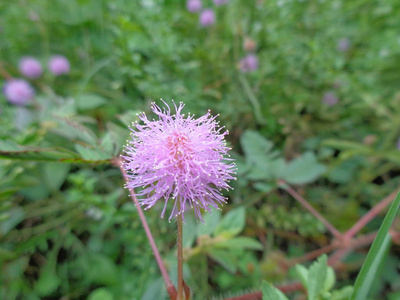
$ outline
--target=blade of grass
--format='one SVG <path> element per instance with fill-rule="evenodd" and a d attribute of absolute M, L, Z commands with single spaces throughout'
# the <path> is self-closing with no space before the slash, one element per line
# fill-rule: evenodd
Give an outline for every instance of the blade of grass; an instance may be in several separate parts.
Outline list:
<path fill-rule="evenodd" d="M 398 193 L 391 206 L 384 220 L 372 245 L 355 283 L 354 289 L 352 294 L 349 300 L 365 300 L 371 286 L 371 279 L 374 277 L 377 270 L 384 255 L 386 249 L 390 241 L 388 234 L 390 228 L 398 210 L 400 203 L 400 193 Z"/>

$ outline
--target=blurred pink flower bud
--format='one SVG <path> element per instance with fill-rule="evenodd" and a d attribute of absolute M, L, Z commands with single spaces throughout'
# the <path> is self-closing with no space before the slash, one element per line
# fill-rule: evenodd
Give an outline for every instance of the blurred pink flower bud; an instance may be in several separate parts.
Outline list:
<path fill-rule="evenodd" d="M 228 0 L 213 0 L 214 4 L 218 6 L 226 4 L 230 1 Z"/>
<path fill-rule="evenodd" d="M 338 42 L 338 43 L 337 47 L 338 51 L 343 52 L 348 52 L 346 51 L 350 50 L 351 44 L 350 40 L 347 38 L 341 38 Z"/>
<path fill-rule="evenodd" d="M 204 9 L 200 15 L 200 22 L 203 27 L 207 27 L 213 25 L 215 22 L 215 15 L 213 10 L 211 9 Z"/>
<path fill-rule="evenodd" d="M 5 97 L 11 104 L 18 105 L 24 105 L 28 103 L 34 96 L 34 91 L 30 84 L 26 81 L 22 79 L 13 79 L 8 81 L 7 81 L 3 88 L 3 92 L 5 96 Z"/>
<path fill-rule="evenodd" d="M 51 57 L 48 65 L 50 72 L 54 75 L 58 76 L 60 75 L 69 73 L 70 69 L 70 64 L 66 57 L 65 57 L 61 55 L 55 55 Z"/>
<path fill-rule="evenodd" d="M 40 62 L 36 59 L 32 57 L 24 57 L 20 60 L 19 65 L 19 69 L 21 73 L 21 74 L 29 78 L 37 78 L 41 76 L 42 72 L 42 67 Z"/>
<path fill-rule="evenodd" d="M 246 73 L 254 71 L 258 68 L 258 59 L 256 55 L 254 54 L 248 54 L 247 56 L 241 59 L 240 64 L 240 68 L 242 72 Z"/>
<path fill-rule="evenodd" d="M 202 3 L 201 0 L 188 0 L 186 4 L 187 10 L 190 12 L 195 13 L 200 11 L 202 7 Z"/>
<path fill-rule="evenodd" d="M 326 92 L 323 96 L 322 102 L 328 105 L 328 106 L 332 106 L 336 105 L 339 101 L 338 97 L 332 92 Z"/>

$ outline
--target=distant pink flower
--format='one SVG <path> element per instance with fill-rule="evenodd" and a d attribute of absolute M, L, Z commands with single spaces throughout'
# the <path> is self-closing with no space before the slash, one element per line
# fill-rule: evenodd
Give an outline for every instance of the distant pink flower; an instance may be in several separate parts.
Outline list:
<path fill-rule="evenodd" d="M 19 65 L 19 69 L 21 73 L 21 74 L 29 78 L 37 78 L 41 76 L 42 72 L 42 67 L 40 62 L 36 59 L 32 57 L 24 57 L 20 60 Z"/>
<path fill-rule="evenodd" d="M 351 44 L 350 40 L 347 38 L 341 38 L 338 42 L 338 43 L 337 47 L 338 51 L 343 52 L 348 52 L 346 51 L 350 50 Z"/>
<path fill-rule="evenodd" d="M 48 66 L 51 73 L 57 76 L 69 73 L 70 69 L 70 64 L 67 58 L 61 55 L 55 55 L 50 58 L 50 60 Z"/>
<path fill-rule="evenodd" d="M 254 54 L 248 54 L 247 56 L 241 59 L 240 63 L 240 67 L 241 71 L 245 73 L 250 72 L 257 70 L 258 66 L 258 59 L 256 55 Z"/>
<path fill-rule="evenodd" d="M 203 27 L 207 27 L 213 25 L 215 22 L 215 14 L 213 10 L 211 9 L 206 9 L 202 11 L 200 15 L 200 22 Z"/>
<path fill-rule="evenodd" d="M 165 202 L 161 217 L 165 214 L 167 203 L 171 199 L 174 204 L 169 220 L 173 217 L 184 213 L 186 208 L 192 208 L 197 218 L 202 219 L 201 214 L 203 210 L 211 211 L 211 207 L 217 207 L 226 203 L 226 198 L 221 195 L 221 189 L 230 189 L 229 180 L 236 179 L 232 176 L 236 170 L 235 163 L 229 158 L 228 151 L 224 138 L 228 131 L 219 126 L 215 116 L 211 116 L 210 112 L 196 119 L 190 113 L 186 116 L 181 112 L 185 104 L 180 103 L 178 108 L 174 102 L 175 112 L 171 112 L 170 107 L 163 101 L 166 107 L 162 109 L 152 102 L 152 111 L 157 115 L 158 119 L 150 121 L 144 113 L 138 115 L 143 125 L 137 122 L 133 124 L 131 135 L 132 139 L 125 148 L 125 162 L 124 167 L 128 174 L 128 182 L 126 187 L 131 189 L 142 188 L 141 192 L 136 192 L 136 196 L 140 196 L 139 203 L 147 209 L 152 207 L 159 201 Z"/>
<path fill-rule="evenodd" d="M 400 136 L 397 143 L 397 149 L 400 150 Z"/>
<path fill-rule="evenodd" d="M 230 1 L 228 0 L 213 0 L 214 4 L 218 6 L 226 4 Z"/>
<path fill-rule="evenodd" d="M 338 97 L 332 92 L 327 92 L 323 95 L 322 102 L 329 106 L 333 106 L 337 104 L 339 101 Z"/>
<path fill-rule="evenodd" d="M 18 105 L 24 105 L 28 103 L 34 96 L 34 91 L 30 84 L 26 81 L 22 79 L 13 79 L 8 81 L 7 81 L 3 88 L 3 92 L 5 96 L 5 97 L 11 104 Z"/>
<path fill-rule="evenodd" d="M 187 0 L 186 5 L 188 11 L 194 13 L 199 12 L 201 9 L 202 8 L 202 4 L 201 0 Z"/>

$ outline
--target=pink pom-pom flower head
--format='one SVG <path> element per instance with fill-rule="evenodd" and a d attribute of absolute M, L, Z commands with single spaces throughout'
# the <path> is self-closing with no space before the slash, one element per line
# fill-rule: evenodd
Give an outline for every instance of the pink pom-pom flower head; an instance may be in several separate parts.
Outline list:
<path fill-rule="evenodd" d="M 226 4 L 230 1 L 228 0 L 213 0 L 214 4 L 218 6 Z"/>
<path fill-rule="evenodd" d="M 186 5 L 188 11 L 194 13 L 199 12 L 201 9 L 202 8 L 202 4 L 201 0 L 187 0 Z"/>
<path fill-rule="evenodd" d="M 141 188 L 141 191 L 135 194 L 140 198 L 138 202 L 148 210 L 159 201 L 165 201 L 161 216 L 164 217 L 168 201 L 171 199 L 174 203 L 169 220 L 182 214 L 183 219 L 185 209 L 189 208 L 193 209 L 197 218 L 203 221 L 201 214 L 203 210 L 211 211 L 212 207 L 219 209 L 219 205 L 226 203 L 227 198 L 221 195 L 222 189 L 230 189 L 229 181 L 235 178 L 236 165 L 227 152 L 231 149 L 226 146 L 224 138 L 229 132 L 218 125 L 217 116 L 212 116 L 209 112 L 196 120 L 190 113 L 186 116 L 182 114 L 183 102 L 178 106 L 174 103 L 175 113 L 172 113 L 170 107 L 163 101 L 166 107 L 162 109 L 152 102 L 152 111 L 158 116 L 158 120 L 150 121 L 143 112 L 139 117 L 143 124 L 137 122 L 132 124 L 131 133 L 132 138 L 125 147 L 124 164 L 128 179 L 126 187 L 130 189 Z"/>
<path fill-rule="evenodd" d="M 254 71 L 258 69 L 258 59 L 256 55 L 251 53 L 252 54 L 249 54 L 240 60 L 240 68 L 242 72 L 246 73 Z"/>
<path fill-rule="evenodd" d="M 202 11 L 199 18 L 200 19 L 200 23 L 203 27 L 207 27 L 213 25 L 215 22 L 215 14 L 213 10 L 211 9 L 206 9 Z"/>
<path fill-rule="evenodd" d="M 34 90 L 28 82 L 22 79 L 12 79 L 8 81 L 7 81 L 3 88 L 3 92 L 5 96 L 5 97 L 11 104 L 18 105 L 26 105 L 34 96 Z"/>
<path fill-rule="evenodd" d="M 335 93 L 330 91 L 331 92 L 327 92 L 323 95 L 322 102 L 329 106 L 333 106 L 337 104 L 339 101 L 339 100 Z"/>
<path fill-rule="evenodd" d="M 69 73 L 70 69 L 70 64 L 67 58 L 61 55 L 55 55 L 50 58 L 48 66 L 50 71 L 52 74 L 57 76 Z"/>
<path fill-rule="evenodd" d="M 21 74 L 29 78 L 37 78 L 41 76 L 42 72 L 42 66 L 40 62 L 36 59 L 32 57 L 24 57 L 20 60 L 19 65 L 19 69 L 21 73 Z"/>

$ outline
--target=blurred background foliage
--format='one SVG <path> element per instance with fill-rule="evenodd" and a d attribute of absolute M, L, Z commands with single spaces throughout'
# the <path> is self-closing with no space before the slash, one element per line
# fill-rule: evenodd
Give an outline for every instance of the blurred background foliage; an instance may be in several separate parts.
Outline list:
<path fill-rule="evenodd" d="M 163 283 L 134 206 L 125 191 L 120 171 L 108 162 L 120 153 L 129 133 L 127 126 L 135 120 L 137 111 L 149 111 L 150 103 L 160 98 L 186 102 L 186 111 L 200 115 L 210 109 L 230 131 L 229 140 L 239 167 L 238 179 L 227 206 L 207 217 L 206 226 L 189 217 L 185 226 L 185 277 L 194 294 L 194 299 L 219 298 L 259 288 L 263 279 L 278 284 L 293 280 L 293 273 L 285 267 L 287 260 L 328 244 L 329 235 L 323 225 L 277 186 L 279 178 L 291 184 L 340 230 L 344 231 L 381 199 L 399 186 L 400 156 L 398 141 L 400 134 L 400 2 L 396 0 L 375 1 L 363 0 L 270 0 L 232 0 L 225 6 L 214 6 L 211 0 L 203 0 L 203 6 L 215 9 L 216 23 L 203 29 L 197 15 L 187 11 L 184 0 L 67 0 L 17 0 L 0 2 L 0 56 L 3 73 L 19 78 L 18 63 L 22 56 L 34 56 L 45 66 L 51 54 L 62 54 L 70 60 L 71 73 L 56 78 L 47 72 L 39 79 L 29 80 L 36 91 L 35 99 L 25 107 L 13 106 L 0 95 L 0 156 L 5 159 L 0 161 L 0 260 L 2 265 L 0 295 L 1 299 L 161 299 L 166 296 Z M 172 278 L 176 280 L 175 225 L 159 218 L 161 206 L 155 206 L 146 216 Z M 400 299 L 399 246 L 394 245 L 388 255 L 379 280 L 375 281 L 371 299 Z M 344 266 L 336 273 L 338 289 L 352 283 L 366 254 L 365 249 L 347 256 Z M 242 73 L 239 62 L 246 54 L 246 41 L 254 42 L 259 64 L 254 72 Z M 364 232 L 372 232 L 380 226 L 381 216 L 368 225 Z"/>

